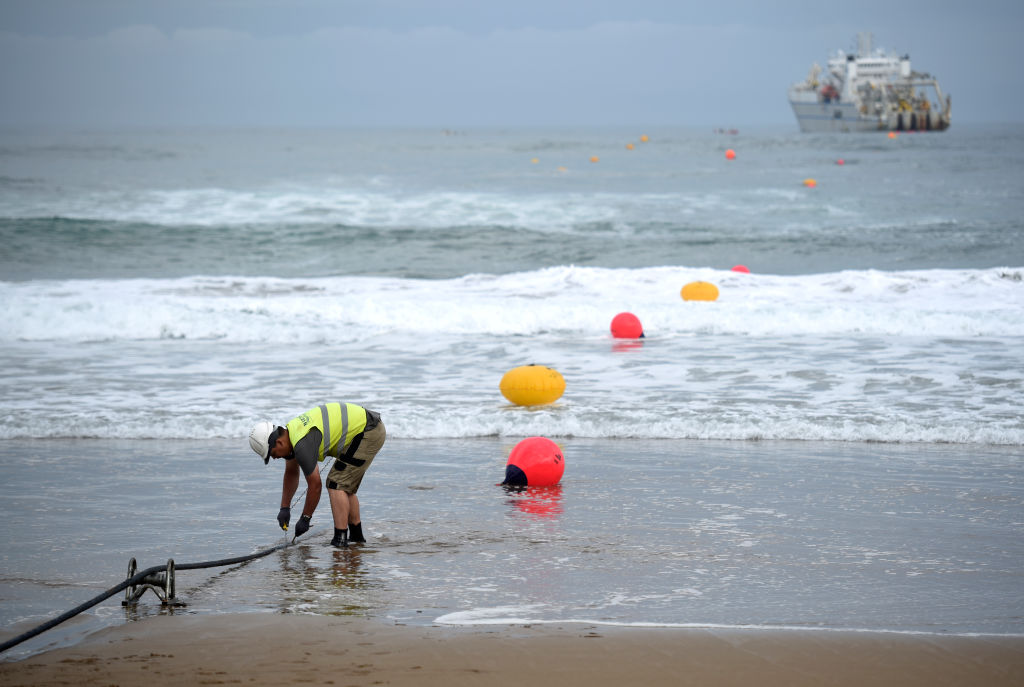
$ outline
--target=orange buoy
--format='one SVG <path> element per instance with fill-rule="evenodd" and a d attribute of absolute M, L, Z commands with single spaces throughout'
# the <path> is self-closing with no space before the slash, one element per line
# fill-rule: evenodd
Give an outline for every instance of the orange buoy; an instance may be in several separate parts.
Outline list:
<path fill-rule="evenodd" d="M 627 143 L 625 146 L 627 150 L 634 150 L 635 148 L 634 144 L 632 143 Z"/>
<path fill-rule="evenodd" d="M 504 485 L 521 486 L 549 486 L 558 483 L 564 474 L 565 462 L 561 449 L 552 441 L 544 437 L 529 437 L 519 442 L 512 450 L 507 461 Z"/>
<path fill-rule="evenodd" d="M 565 392 L 565 381 L 562 375 L 555 370 L 545 366 L 532 364 L 514 368 L 505 373 L 500 382 L 499 388 L 503 396 L 512 403 L 525 406 L 546 404 L 554 402 Z"/>
<path fill-rule="evenodd" d="M 730 269 L 735 272 L 748 273 L 751 271 L 746 266 L 741 264 L 737 264 Z"/>
<path fill-rule="evenodd" d="M 596 163 L 600 161 L 599 160 L 598 156 L 592 156 L 590 159 L 591 164 L 592 163 Z"/>
<path fill-rule="evenodd" d="M 644 337 L 642 325 L 639 319 L 631 313 L 627 312 L 623 312 L 616 315 L 611 322 L 610 327 L 613 337 L 625 339 L 636 339 Z"/>
<path fill-rule="evenodd" d="M 716 301 L 719 295 L 719 290 L 715 285 L 707 282 L 699 281 L 689 283 L 682 287 L 680 294 L 684 301 Z"/>
<path fill-rule="evenodd" d="M 647 142 L 649 141 L 649 137 L 645 134 L 646 135 L 641 135 L 640 140 L 642 142 Z"/>
<path fill-rule="evenodd" d="M 888 137 L 891 139 L 893 139 L 897 138 L 897 133 L 893 131 L 888 132 Z"/>
<path fill-rule="evenodd" d="M 817 183 L 815 179 L 812 178 L 808 178 L 803 181 L 803 185 L 810 188 L 816 187 Z"/>
<path fill-rule="evenodd" d="M 735 151 L 732 149 L 727 149 L 726 153 L 725 151 L 725 156 L 727 160 L 731 160 L 735 159 L 736 155 Z"/>

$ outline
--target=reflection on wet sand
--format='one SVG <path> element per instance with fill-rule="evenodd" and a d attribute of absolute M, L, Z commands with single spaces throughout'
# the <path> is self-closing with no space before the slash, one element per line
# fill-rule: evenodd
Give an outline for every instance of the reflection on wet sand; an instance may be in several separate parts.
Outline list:
<path fill-rule="evenodd" d="M 563 513 L 562 496 L 562 486 L 561 483 L 549 486 L 514 486 L 506 485 L 502 487 L 510 497 L 505 501 L 517 511 L 537 517 L 550 518 L 557 517 Z"/>
<path fill-rule="evenodd" d="M 325 556 L 319 544 L 305 544 L 285 550 L 281 558 L 281 571 L 283 575 L 283 595 L 278 609 L 284 613 L 307 612 L 329 615 L 368 615 L 381 605 L 380 592 L 385 589 L 385 583 L 377 576 L 368 574 L 364 567 L 364 556 L 372 556 L 375 550 L 355 545 L 344 549 L 331 547 Z"/>

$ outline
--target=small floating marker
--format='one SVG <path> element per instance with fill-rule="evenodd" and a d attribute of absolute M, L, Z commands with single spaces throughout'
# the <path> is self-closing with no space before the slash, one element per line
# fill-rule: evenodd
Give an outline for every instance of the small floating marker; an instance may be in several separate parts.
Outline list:
<path fill-rule="evenodd" d="M 817 186 L 817 183 L 815 179 L 811 178 L 808 178 L 803 181 L 803 185 L 810 188 L 813 188 Z"/>
<path fill-rule="evenodd" d="M 715 285 L 707 282 L 699 281 L 689 283 L 682 287 L 680 294 L 684 301 L 716 301 L 719 295 L 719 290 Z"/>
<path fill-rule="evenodd" d="M 523 406 L 540 405 L 552 403 L 563 395 L 565 388 L 565 381 L 562 375 L 555 370 L 541 365 L 526 365 L 514 368 L 505 373 L 500 382 L 499 388 L 503 396 L 512 403 Z"/>
<path fill-rule="evenodd" d="M 558 483 L 564 474 L 565 463 L 561 448 L 551 440 L 544 437 L 529 437 L 519 442 L 512 450 L 507 461 L 505 479 L 502 485 L 525 486 L 550 486 Z"/>
<path fill-rule="evenodd" d="M 735 272 L 746 273 L 750 273 L 749 268 L 741 264 L 737 264 L 730 269 Z"/>
<path fill-rule="evenodd" d="M 616 315 L 611 322 L 610 327 L 613 337 L 621 339 L 636 339 L 644 337 L 642 325 L 640 321 L 634 314 L 627 312 L 623 312 Z"/>
<path fill-rule="evenodd" d="M 626 147 L 627 150 L 634 150 L 635 148 L 634 144 L 632 143 L 627 143 L 625 147 Z"/>
<path fill-rule="evenodd" d="M 735 159 L 736 155 L 735 151 L 732 149 L 727 149 L 725 153 L 725 156 L 727 160 L 731 160 Z"/>
<path fill-rule="evenodd" d="M 589 159 L 591 163 L 595 163 L 599 162 L 599 157 L 597 156 L 593 156 Z"/>
<path fill-rule="evenodd" d="M 640 136 L 640 141 L 643 142 L 647 142 L 649 141 L 649 137 L 645 134 Z"/>
<path fill-rule="evenodd" d="M 888 134 L 889 139 L 893 139 L 897 138 L 898 134 L 896 132 L 892 131 L 891 130 Z"/>
<path fill-rule="evenodd" d="M 537 164 L 539 161 L 540 160 L 536 157 L 535 157 L 531 159 L 531 163 L 533 164 Z"/>
<path fill-rule="evenodd" d="M 845 165 L 845 160 L 842 158 L 840 158 L 836 160 L 836 164 L 841 166 L 844 165 Z"/>
<path fill-rule="evenodd" d="M 557 173 L 558 172 L 563 172 L 563 173 L 567 171 L 567 168 L 563 166 L 560 166 L 556 168 Z"/>

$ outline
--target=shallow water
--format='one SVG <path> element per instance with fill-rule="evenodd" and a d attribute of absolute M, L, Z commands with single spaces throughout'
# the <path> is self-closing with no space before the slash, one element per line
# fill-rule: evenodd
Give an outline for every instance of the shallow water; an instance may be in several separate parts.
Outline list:
<path fill-rule="evenodd" d="M 563 440 L 568 471 L 559 486 L 516 493 L 498 487 L 512 440 L 494 438 L 470 440 L 388 440 L 361 489 L 367 545 L 343 551 L 330 547 L 329 506 L 324 498 L 305 541 L 267 557 L 229 568 L 178 572 L 177 589 L 188 613 L 261 612 L 352 614 L 412 624 L 579 620 L 625 624 L 773 626 L 965 633 L 1024 633 L 1024 600 L 1019 579 L 1024 560 L 1024 476 L 1017 451 L 999 447 L 781 442 Z M 123 581 L 129 557 L 137 557 L 140 569 L 175 559 L 178 564 L 245 555 L 283 542 L 275 523 L 281 466 L 262 467 L 239 442 L 103 441 L 32 441 L 6 446 L 0 456 L 9 475 L 3 486 L 3 627 L 25 631 Z M 166 611 L 149 592 L 128 616 L 114 598 L 89 612 L 92 621 L 32 640 L 18 649 L 27 651 L 105 624 Z"/>

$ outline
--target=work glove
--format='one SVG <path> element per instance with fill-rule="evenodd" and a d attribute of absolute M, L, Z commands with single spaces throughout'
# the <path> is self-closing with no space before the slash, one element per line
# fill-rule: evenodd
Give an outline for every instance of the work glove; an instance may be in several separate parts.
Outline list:
<path fill-rule="evenodd" d="M 302 515 L 299 520 L 296 526 L 295 533 L 296 538 L 301 536 L 307 532 L 310 527 L 311 516 Z"/>
<path fill-rule="evenodd" d="M 287 530 L 290 520 L 290 507 L 282 507 L 279 512 L 277 516 L 277 521 L 282 530 Z"/>

